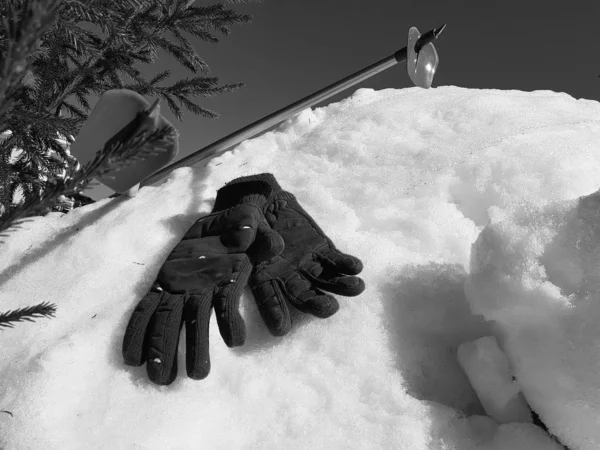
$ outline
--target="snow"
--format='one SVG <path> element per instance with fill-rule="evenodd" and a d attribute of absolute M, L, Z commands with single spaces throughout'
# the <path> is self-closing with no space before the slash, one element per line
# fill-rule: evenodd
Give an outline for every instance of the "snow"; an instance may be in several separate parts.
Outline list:
<path fill-rule="evenodd" d="M 361 88 L 350 99 L 315 110 L 306 110 L 273 131 L 255 138 L 201 167 L 177 169 L 160 187 L 143 187 L 135 198 L 107 199 L 65 214 L 53 213 L 24 224 L 0 244 L 1 312 L 46 301 L 57 304 L 56 318 L 25 322 L 0 332 L 0 411 L 0 437 L 0 448 L 11 449 L 327 449 L 551 450 L 563 448 L 534 423 L 497 423 L 487 415 L 457 359 L 458 345 L 493 335 L 508 361 L 526 400 L 553 434 L 573 450 L 600 449 L 600 331 L 599 276 L 600 152 L 600 104 L 549 91 L 523 92 L 442 87 L 376 91 Z M 120 346 L 130 313 L 151 285 L 163 261 L 194 221 L 210 211 L 217 189 L 235 177 L 271 172 L 293 194 L 342 251 L 358 256 L 364 263 L 365 293 L 355 298 L 338 297 L 341 311 L 327 320 L 293 314 L 294 329 L 282 339 L 269 335 L 247 290 L 241 301 L 247 328 L 247 345 L 231 350 L 221 341 L 214 317 L 210 321 L 212 372 L 204 381 L 188 380 L 183 369 L 172 386 L 156 386 L 147 380 L 145 369 L 123 365 Z M 184 340 L 180 341 L 179 367 L 184 367 Z"/>
<path fill-rule="evenodd" d="M 496 338 L 492 336 L 486 336 L 471 342 L 464 342 L 458 347 L 457 358 L 477 395 L 487 415 L 499 423 L 524 422 L 533 422 L 531 410 L 521 392 L 521 386 L 514 376 L 506 356 L 498 346 Z"/>

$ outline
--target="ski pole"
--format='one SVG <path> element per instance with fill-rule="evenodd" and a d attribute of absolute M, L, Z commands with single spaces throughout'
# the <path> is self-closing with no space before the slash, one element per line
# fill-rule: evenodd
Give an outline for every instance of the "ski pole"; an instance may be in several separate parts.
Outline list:
<path fill-rule="evenodd" d="M 407 60 L 407 70 L 411 79 L 415 85 L 425 88 L 430 88 L 439 60 L 437 53 L 432 43 L 445 28 L 446 24 L 420 35 L 415 26 L 410 29 L 409 34 L 408 45 L 389 56 L 357 72 L 279 110 L 246 126 L 239 130 L 161 169 L 142 181 L 141 186 L 151 185 L 162 179 L 173 170 L 187 166 L 191 166 L 203 160 L 216 157 L 225 152 L 232 147 L 280 123 L 306 108 L 310 107 L 403 61 Z"/>

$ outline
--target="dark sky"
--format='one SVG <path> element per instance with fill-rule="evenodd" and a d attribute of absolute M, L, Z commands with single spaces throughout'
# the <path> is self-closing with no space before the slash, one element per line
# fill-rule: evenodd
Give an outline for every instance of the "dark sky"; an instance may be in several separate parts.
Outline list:
<path fill-rule="evenodd" d="M 252 23 L 234 27 L 230 36 L 223 36 L 217 45 L 192 40 L 199 54 L 211 68 L 210 75 L 219 77 L 222 83 L 246 82 L 246 86 L 234 92 L 209 99 L 201 99 L 197 102 L 221 115 L 219 119 L 203 119 L 186 112 L 182 123 L 173 118 L 163 101 L 162 109 L 180 132 L 179 159 L 242 127 L 393 53 L 406 45 L 408 29 L 414 25 L 422 33 L 446 23 L 447 27 L 435 44 L 440 56 L 440 63 L 433 86 L 453 85 L 462 87 L 528 91 L 549 90 L 568 93 L 574 97 L 600 100 L 600 0 L 569 1 L 537 0 L 505 1 L 483 0 L 265 0 L 261 3 L 229 4 L 235 10 L 253 15 Z M 412 87 L 404 64 L 399 64 L 329 99 L 324 104 L 341 100 L 362 87 L 377 89 Z M 171 82 L 191 74 L 166 54 L 154 65 L 140 68 L 149 77 L 167 68 L 173 71 Z M 196 1 L 197 5 L 216 3 L 212 1 Z"/>

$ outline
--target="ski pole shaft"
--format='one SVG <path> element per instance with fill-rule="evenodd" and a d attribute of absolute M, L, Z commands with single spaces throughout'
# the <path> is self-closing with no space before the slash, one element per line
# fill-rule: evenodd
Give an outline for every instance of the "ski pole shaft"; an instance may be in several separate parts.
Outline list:
<path fill-rule="evenodd" d="M 193 165 L 203 160 L 218 156 L 234 146 L 265 131 L 271 127 L 278 124 L 305 109 L 312 106 L 397 64 L 406 60 L 407 56 L 407 47 L 403 47 L 392 55 L 377 62 L 316 92 L 254 122 L 227 136 L 218 140 L 199 150 L 161 169 L 141 182 L 141 186 L 151 185 L 162 179 L 172 171 L 179 168 Z M 445 24 L 439 28 L 428 31 L 421 36 L 415 45 L 415 49 L 419 49 L 437 38 L 446 26 Z"/>

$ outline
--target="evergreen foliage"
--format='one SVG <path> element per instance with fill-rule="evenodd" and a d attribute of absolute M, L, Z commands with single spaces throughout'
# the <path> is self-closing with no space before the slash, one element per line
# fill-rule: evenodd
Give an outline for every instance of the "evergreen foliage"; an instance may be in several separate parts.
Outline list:
<path fill-rule="evenodd" d="M 54 210 L 67 211 L 75 205 L 94 202 L 81 194 L 92 179 L 162 151 L 167 141 L 176 138 L 176 130 L 165 127 L 150 133 L 142 131 L 149 114 L 141 112 L 132 122 L 134 132 L 109 141 L 103 149 L 99 148 L 94 160 L 82 167 L 69 152 L 69 147 L 91 111 L 88 98 L 111 89 L 130 89 L 144 96 L 156 97 L 165 101 L 179 121 L 183 116 L 182 108 L 202 117 L 215 118 L 217 114 L 194 103 L 194 99 L 232 91 L 244 84 L 219 84 L 218 78 L 206 76 L 208 68 L 184 34 L 192 35 L 210 43 L 218 43 L 217 33 L 228 35 L 232 27 L 250 21 L 251 17 L 226 8 L 223 4 L 195 6 L 193 0 L 1 0 L 0 5 L 0 133 L 5 139 L 0 144 L 0 233 L 20 227 L 15 221 Z M 163 71 L 147 81 L 134 64 L 151 64 L 158 59 L 158 50 L 163 50 L 193 73 L 204 75 L 190 77 L 165 85 L 171 71 Z M 35 317 L 53 316 L 56 305 L 40 304 L 0 314 L 0 327 Z M 23 199 L 19 205 L 13 203 L 18 188 L 22 189 Z M 98 28 L 102 33 L 90 32 L 90 24 Z"/>

